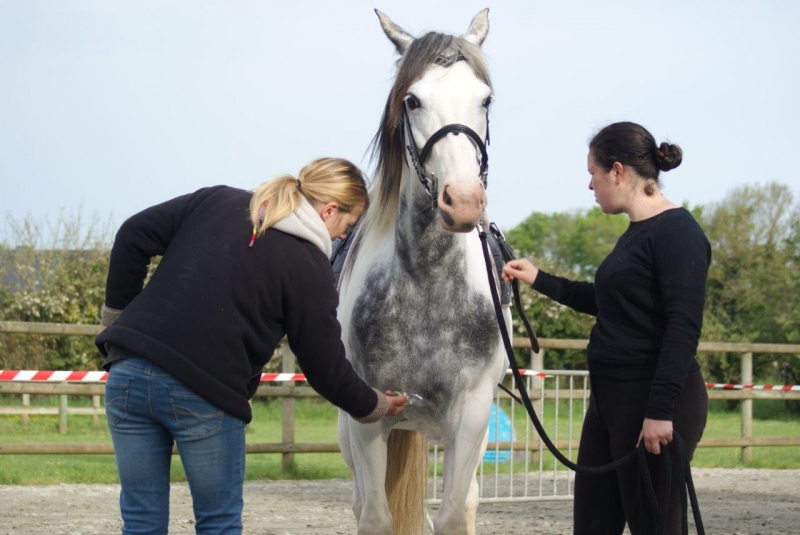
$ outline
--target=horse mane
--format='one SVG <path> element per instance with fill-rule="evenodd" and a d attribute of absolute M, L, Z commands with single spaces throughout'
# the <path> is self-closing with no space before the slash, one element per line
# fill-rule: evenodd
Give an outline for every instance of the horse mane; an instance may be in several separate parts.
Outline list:
<path fill-rule="evenodd" d="M 459 61 L 465 61 L 479 79 L 491 87 L 488 69 L 481 48 L 461 37 L 434 32 L 430 32 L 413 41 L 406 52 L 397 62 L 397 74 L 385 106 L 378 130 L 371 142 L 371 161 L 377 160 L 375 181 L 370 190 L 370 208 L 362 219 L 347 257 L 342 274 L 342 281 L 348 277 L 367 236 L 384 236 L 394 228 L 399 209 L 400 187 L 405 157 L 405 134 L 402 122 L 402 109 L 407 92 L 411 85 L 420 79 L 432 64 L 447 68 Z"/>

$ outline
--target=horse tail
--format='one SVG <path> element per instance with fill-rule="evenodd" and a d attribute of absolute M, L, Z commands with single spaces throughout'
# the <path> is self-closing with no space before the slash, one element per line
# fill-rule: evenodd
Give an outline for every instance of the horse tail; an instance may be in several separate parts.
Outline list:
<path fill-rule="evenodd" d="M 425 504 L 427 485 L 427 467 L 428 457 L 427 444 L 423 436 L 415 431 L 394 429 L 390 432 L 388 440 L 387 467 L 385 488 L 393 523 L 393 535 L 423 535 L 425 531 Z"/>

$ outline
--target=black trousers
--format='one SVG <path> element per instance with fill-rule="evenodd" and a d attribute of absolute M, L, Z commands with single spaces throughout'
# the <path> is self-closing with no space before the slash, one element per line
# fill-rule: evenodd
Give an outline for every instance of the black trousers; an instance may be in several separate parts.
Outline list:
<path fill-rule="evenodd" d="M 596 377 L 591 380 L 592 391 L 583 426 L 577 463 L 586 466 L 601 466 L 624 456 L 635 448 L 643 425 L 645 408 L 649 396 L 650 381 L 623 381 Z M 632 535 L 642 532 L 639 522 L 639 507 L 645 504 L 640 500 L 638 463 L 634 459 L 615 471 L 598 475 L 576 474 L 574 508 L 574 535 L 618 535 L 622 533 L 627 522 Z M 701 371 L 687 375 L 683 391 L 678 399 L 673 419 L 673 428 L 684 440 L 688 457 L 691 459 L 706 425 L 708 406 L 708 397 Z M 680 497 L 674 469 L 667 518 L 667 534 L 680 534 Z M 658 456 L 647 454 L 651 477 L 658 497 L 663 484 L 660 477 L 660 461 Z M 655 533 L 655 518 L 650 518 L 647 533 Z M 678 466 L 672 448 L 666 449 L 672 457 L 672 467 Z"/>

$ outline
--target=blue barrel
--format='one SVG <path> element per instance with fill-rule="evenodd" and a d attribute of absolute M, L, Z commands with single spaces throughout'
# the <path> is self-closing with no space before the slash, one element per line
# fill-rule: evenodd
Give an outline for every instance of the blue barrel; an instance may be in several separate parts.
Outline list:
<path fill-rule="evenodd" d="M 492 444 L 497 441 L 504 442 L 516 440 L 511 421 L 507 414 L 494 403 L 492 403 L 488 427 L 488 444 L 486 453 L 484 455 L 484 462 L 506 462 L 510 459 L 511 455 L 509 450 L 502 450 L 496 451 Z"/>

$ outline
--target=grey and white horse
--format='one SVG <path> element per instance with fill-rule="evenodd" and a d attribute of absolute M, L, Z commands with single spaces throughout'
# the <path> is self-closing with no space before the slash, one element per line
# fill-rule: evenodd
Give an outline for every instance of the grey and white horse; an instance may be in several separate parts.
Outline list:
<path fill-rule="evenodd" d="M 481 141 L 487 138 L 492 86 L 480 47 L 488 31 L 488 9 L 475 16 L 464 38 L 432 32 L 415 39 L 378 11 L 382 28 L 401 55 L 395 79 L 374 144 L 378 162 L 370 209 L 358 229 L 341 277 L 339 313 L 349 360 L 366 381 L 381 390 L 398 390 L 411 394 L 412 404 L 399 416 L 364 426 L 339 413 L 339 442 L 355 482 L 353 506 L 360 535 L 420 534 L 423 529 L 427 445 L 420 435 L 445 446 L 442 505 L 434 521 L 435 534 L 473 533 L 478 499 L 475 472 L 486 446 L 486 431 L 493 395 L 507 365 L 493 308 L 477 227 L 487 204 L 482 161 L 486 157 Z M 422 159 L 421 172 L 429 177 L 427 191 L 406 149 L 409 144 L 422 148 L 433 135 L 436 139 Z M 462 129 L 437 135 L 448 124 Z"/>

